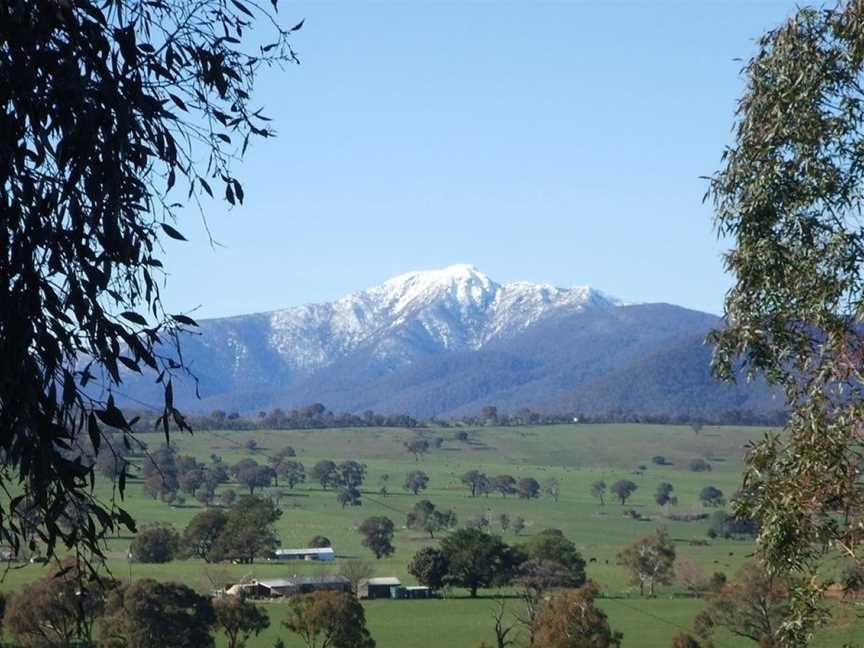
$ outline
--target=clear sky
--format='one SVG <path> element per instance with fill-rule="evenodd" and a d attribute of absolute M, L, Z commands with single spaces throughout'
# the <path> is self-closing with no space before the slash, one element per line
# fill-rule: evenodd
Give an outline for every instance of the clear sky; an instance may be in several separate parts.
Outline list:
<path fill-rule="evenodd" d="M 719 258 L 724 246 L 712 232 L 710 207 L 700 203 L 707 184 L 699 177 L 712 173 L 730 136 L 736 99 L 742 90 L 739 60 L 753 54 L 755 37 L 790 14 L 794 2 L 725 1 L 557 2 L 281 2 L 280 11 L 287 25 L 307 19 L 295 42 L 303 64 L 262 76 L 256 98 L 274 119 L 279 138 L 252 146 L 238 174 L 245 186 L 246 206 L 230 211 L 221 202 L 208 205 L 208 223 L 222 247 L 210 248 L 199 219 L 192 214 L 181 226 L 191 242 L 168 246 L 166 303 L 176 312 L 196 308 L 199 317 L 239 314 L 332 299 L 406 271 L 470 262 L 499 282 L 526 280 L 568 286 L 589 284 L 627 301 L 664 301 L 719 314 L 728 281 Z"/>

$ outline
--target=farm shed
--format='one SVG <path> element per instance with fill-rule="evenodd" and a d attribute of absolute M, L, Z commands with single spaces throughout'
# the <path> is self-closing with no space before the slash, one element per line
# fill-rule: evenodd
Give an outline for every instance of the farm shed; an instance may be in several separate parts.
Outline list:
<path fill-rule="evenodd" d="M 399 579 L 395 577 L 378 577 L 365 580 L 360 582 L 358 589 L 358 598 L 365 599 L 400 598 L 401 583 Z"/>
<path fill-rule="evenodd" d="M 332 547 L 324 547 L 322 548 L 277 549 L 274 553 L 278 560 L 308 560 L 331 561 L 335 559 L 335 553 Z"/>
<path fill-rule="evenodd" d="M 227 594 L 234 595 L 243 594 L 256 598 L 266 598 L 287 597 L 321 591 L 351 592 L 350 580 L 342 576 L 327 576 L 295 576 L 284 578 L 257 580 L 248 583 L 235 585 L 227 590 Z"/>
<path fill-rule="evenodd" d="M 423 586 L 407 586 L 402 588 L 402 593 L 400 598 L 409 599 L 424 599 L 435 598 L 435 594 L 429 587 Z"/>

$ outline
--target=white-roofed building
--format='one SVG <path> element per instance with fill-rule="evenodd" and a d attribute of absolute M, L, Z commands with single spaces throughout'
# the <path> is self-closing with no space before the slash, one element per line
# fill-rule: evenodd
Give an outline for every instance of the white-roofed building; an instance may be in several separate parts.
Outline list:
<path fill-rule="evenodd" d="M 230 595 L 237 595 L 242 594 L 256 598 L 290 597 L 295 595 L 323 591 L 351 592 L 351 583 L 346 577 L 335 575 L 326 575 L 322 576 L 295 576 L 284 578 L 271 578 L 252 581 L 235 585 L 225 592 Z"/>
<path fill-rule="evenodd" d="M 278 549 L 274 552 L 277 560 L 308 560 L 331 561 L 335 559 L 335 553 L 332 547 L 323 547 L 320 548 Z"/>

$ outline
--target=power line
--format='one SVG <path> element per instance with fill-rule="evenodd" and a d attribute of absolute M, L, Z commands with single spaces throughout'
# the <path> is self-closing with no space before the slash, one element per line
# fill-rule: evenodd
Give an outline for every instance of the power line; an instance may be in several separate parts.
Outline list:
<path fill-rule="evenodd" d="M 655 620 L 659 621 L 683 631 L 689 634 L 691 630 L 675 622 L 634 606 L 626 604 L 623 599 L 613 598 L 605 598 L 603 600 L 616 602 L 632 611 L 637 612 Z M 728 645 L 713 641 L 714 645 L 723 648 Z"/>

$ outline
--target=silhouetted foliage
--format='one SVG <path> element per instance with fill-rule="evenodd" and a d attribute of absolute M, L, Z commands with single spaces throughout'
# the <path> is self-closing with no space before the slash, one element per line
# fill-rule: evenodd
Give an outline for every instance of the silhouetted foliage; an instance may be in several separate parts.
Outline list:
<path fill-rule="evenodd" d="M 187 200 L 197 203 L 202 193 L 221 192 L 230 204 L 243 203 L 244 190 L 230 169 L 253 136 L 271 137 L 265 116 L 248 105 L 258 71 L 265 65 L 297 60 L 287 40 L 291 31 L 278 27 L 274 6 L 207 0 L 192 4 L 175 0 L 77 0 L 73 2 L 37 1 L 0 3 L 0 79 L 0 102 L 5 108 L 0 119 L 0 339 L 0 447 L 6 468 L 17 476 L 15 488 L 40 511 L 39 526 L 50 555 L 59 541 L 76 550 L 101 555 L 102 535 L 121 526 L 134 530 L 134 522 L 115 499 L 104 501 L 89 488 L 93 464 L 70 458 L 65 449 L 88 437 L 97 456 L 111 429 L 131 435 L 133 423 L 116 406 L 112 392 L 123 382 L 123 372 L 151 371 L 164 390 L 163 406 L 158 422 L 167 437 L 170 424 L 185 430 L 189 426 L 174 405 L 173 378 L 185 372 L 177 347 L 181 332 L 196 325 L 187 315 L 165 313 L 159 291 L 164 273 L 160 255 L 163 239 L 184 239 L 173 223 L 183 207 L 171 193 L 174 184 L 185 184 Z M 0 538 L 17 549 L 21 536 L 14 510 L 21 498 L 4 499 Z M 84 501 L 88 522 L 70 532 L 57 523 L 68 501 Z M 117 474 L 118 497 L 125 491 L 125 470 Z M 271 30 L 272 44 L 259 27 Z"/>

